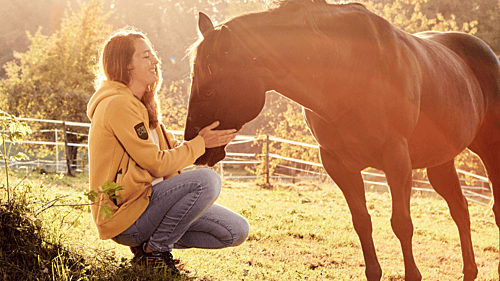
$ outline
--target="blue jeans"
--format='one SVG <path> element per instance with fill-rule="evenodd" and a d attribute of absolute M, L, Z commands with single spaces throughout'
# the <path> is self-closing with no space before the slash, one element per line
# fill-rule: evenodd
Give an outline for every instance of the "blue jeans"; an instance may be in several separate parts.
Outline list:
<path fill-rule="evenodd" d="M 154 251 L 159 252 L 171 251 L 172 248 L 182 249 L 189 248 L 196 248 L 215 249 L 240 245 L 245 241 L 249 233 L 249 225 L 246 219 L 234 212 L 224 207 L 214 203 L 221 191 L 221 181 L 219 175 L 210 169 L 200 169 L 186 172 L 163 181 L 153 186 L 148 207 L 133 225 L 113 239 L 117 243 L 128 246 L 138 246 L 147 241 L 149 247 Z"/>

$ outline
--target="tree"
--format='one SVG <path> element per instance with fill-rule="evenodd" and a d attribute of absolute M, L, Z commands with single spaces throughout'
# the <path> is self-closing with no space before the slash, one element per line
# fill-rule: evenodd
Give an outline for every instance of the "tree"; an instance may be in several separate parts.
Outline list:
<path fill-rule="evenodd" d="M 26 32 L 31 44 L 25 53 L 14 53 L 15 60 L 8 62 L 5 66 L 6 78 L 0 82 L 1 95 L 4 99 L 3 105 L 7 112 L 17 116 L 46 119 L 61 120 L 80 122 L 89 122 L 86 113 L 86 105 L 94 91 L 93 83 L 95 79 L 94 68 L 98 54 L 98 49 L 111 30 L 111 26 L 105 23 L 108 16 L 103 13 L 102 0 L 91 0 L 80 4 L 79 11 L 74 11 L 69 8 L 66 12 L 66 17 L 62 19 L 61 30 L 49 36 L 43 35 L 40 29 L 34 34 Z M 68 141 L 73 142 L 80 142 L 84 140 L 80 135 L 68 135 Z M 77 152 L 77 147 L 70 147 L 70 159 L 75 159 Z"/>
<path fill-rule="evenodd" d="M 428 15 L 440 13 L 447 17 L 453 15 L 459 25 L 465 22 L 475 20 L 478 22 L 478 29 L 476 35 L 490 45 L 495 52 L 500 53 L 500 39 L 497 38 L 500 30 L 500 2 L 497 0 L 473 0 L 465 1 L 443 0 L 430 0 L 423 7 L 423 12 Z"/>
<path fill-rule="evenodd" d="M 24 34 L 27 30 L 36 31 L 37 27 L 49 22 L 49 15 L 47 7 L 42 1 L 20 0 L 11 0 L 7 1 L 3 1 L 0 11 L 0 65 L 14 58 L 12 54 L 14 49 L 25 51 L 28 44 L 28 40 Z M 5 74 L 2 69 L 0 71 L 0 77 Z"/>
<path fill-rule="evenodd" d="M 388 20 L 390 23 L 404 31 L 411 34 L 419 32 L 431 30 L 436 31 L 459 31 L 474 34 L 477 32 L 477 21 L 473 20 L 469 21 L 463 21 L 458 23 L 455 14 L 445 14 L 438 12 L 434 14 L 431 13 L 427 14 L 423 12 L 427 6 L 429 0 L 394 0 L 392 1 L 367 1 L 365 4 L 368 8 L 377 14 Z M 383 4 L 379 2 L 385 2 Z"/>
<path fill-rule="evenodd" d="M 425 1 L 418 1 L 420 6 L 420 10 L 422 14 L 429 18 L 433 18 L 439 14 L 444 18 L 453 19 L 458 27 L 466 25 L 471 22 L 477 22 L 477 32 L 474 34 L 485 41 L 497 54 L 500 53 L 500 39 L 498 35 L 500 31 L 500 2 L 497 0 L 470 0 L 466 1 L 446 0 L 427 0 Z M 397 4 L 403 7 L 405 13 L 411 13 L 415 5 L 415 0 L 408 0 L 404 1 L 398 0 L 371 0 L 373 3 L 384 6 Z"/>

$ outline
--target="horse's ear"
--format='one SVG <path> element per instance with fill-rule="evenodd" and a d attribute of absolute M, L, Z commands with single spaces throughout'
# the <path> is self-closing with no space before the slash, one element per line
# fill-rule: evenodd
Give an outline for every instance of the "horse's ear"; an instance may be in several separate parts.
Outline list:
<path fill-rule="evenodd" d="M 200 33 L 201 33 L 204 37 L 209 31 L 214 30 L 214 26 L 212 22 L 208 16 L 202 12 L 199 12 L 199 18 L 198 25 Z"/>
<path fill-rule="evenodd" d="M 225 53 L 229 50 L 231 43 L 231 35 L 229 29 L 225 26 L 226 25 L 222 26 L 218 37 L 217 40 L 217 49 L 220 54 L 224 54 Z"/>

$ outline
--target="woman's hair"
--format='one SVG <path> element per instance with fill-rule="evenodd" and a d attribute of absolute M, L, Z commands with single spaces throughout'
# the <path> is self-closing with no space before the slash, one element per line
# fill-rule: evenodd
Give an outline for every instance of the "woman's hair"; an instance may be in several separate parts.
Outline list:
<path fill-rule="evenodd" d="M 135 51 L 134 44 L 135 40 L 140 39 L 144 39 L 152 48 L 152 45 L 148 38 L 143 33 L 130 28 L 124 28 L 113 34 L 103 45 L 100 51 L 100 57 L 98 67 L 96 71 L 97 80 L 94 87 L 99 88 L 104 80 L 120 82 L 128 86 L 131 79 L 128 67 L 132 62 L 132 58 Z M 156 128 L 159 122 L 160 111 L 156 93 L 159 91 L 162 83 L 162 76 L 160 68 L 161 63 L 158 58 L 159 63 L 156 66 L 156 71 L 159 79 L 153 84 L 149 85 L 141 101 L 146 107 L 148 111 L 149 121 L 150 128 Z"/>

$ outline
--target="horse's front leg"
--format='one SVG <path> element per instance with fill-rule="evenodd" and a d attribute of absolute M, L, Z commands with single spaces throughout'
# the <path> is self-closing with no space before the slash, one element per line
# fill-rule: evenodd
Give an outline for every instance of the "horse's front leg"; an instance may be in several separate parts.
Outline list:
<path fill-rule="evenodd" d="M 404 258 L 405 272 L 405 281 L 420 281 L 422 277 L 416 265 L 413 254 L 412 246 L 413 226 L 410 214 L 410 201 L 412 185 L 412 169 L 407 140 L 402 137 L 386 145 L 383 154 L 383 161 L 384 169 L 391 192 L 392 202 L 393 207 L 391 221 L 392 228 L 397 237 L 400 241 Z"/>
<path fill-rule="evenodd" d="M 351 213 L 354 228 L 360 240 L 366 265 L 365 275 L 369 281 L 379 281 L 382 275 L 382 271 L 376 255 L 375 249 L 372 236 L 372 225 L 371 218 L 366 207 L 366 200 L 364 190 L 364 183 L 360 172 L 354 172 L 348 171 L 339 159 L 322 148 L 320 151 L 323 165 L 327 172 L 343 192 L 349 207 Z"/>

